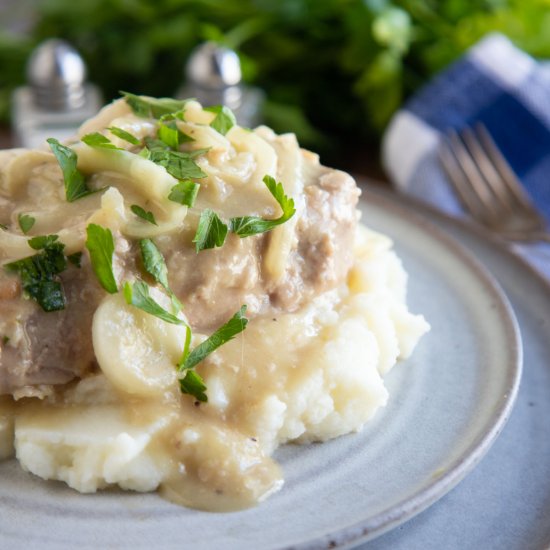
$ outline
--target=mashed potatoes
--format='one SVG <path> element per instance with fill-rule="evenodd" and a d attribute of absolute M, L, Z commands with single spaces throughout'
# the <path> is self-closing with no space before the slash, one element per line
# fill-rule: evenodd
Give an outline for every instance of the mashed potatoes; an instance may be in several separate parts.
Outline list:
<path fill-rule="evenodd" d="M 81 170 L 100 180 L 103 197 L 87 196 L 70 223 L 60 227 L 35 213 L 41 232 L 71 232 L 66 247 L 82 251 L 79 233 L 93 221 L 115 234 L 112 268 L 117 289 L 125 279 L 134 285 L 139 267 L 134 239 L 153 237 L 166 262 L 170 285 L 149 283 L 149 298 L 174 318 L 169 322 L 131 301 L 121 291 L 105 292 L 92 276 L 84 280 L 85 261 L 76 275 L 61 275 L 69 308 L 72 303 L 71 283 L 94 304 L 82 331 L 93 351 L 88 362 L 58 381 L 46 379 L 33 383 L 5 361 L 0 367 L 9 370 L 11 397 L 0 398 L 0 458 L 15 454 L 23 468 L 43 478 L 61 480 L 82 493 L 113 486 L 139 491 L 160 490 L 165 497 L 188 506 L 218 511 L 247 507 L 264 499 L 283 485 L 282 473 L 270 456 L 281 443 L 323 441 L 359 430 L 389 398 L 382 377 L 399 360 L 408 356 L 428 326 L 421 316 L 411 314 L 405 305 L 406 275 L 387 238 L 356 224 L 356 187 L 347 175 L 321 167 L 316 157 L 299 149 L 292 136 L 277 136 L 265 128 L 245 133 L 235 126 L 226 132 L 214 123 L 214 115 L 192 101 L 177 124 L 189 139 L 178 150 L 203 150 L 196 162 L 204 174 L 196 205 L 164 204 L 163 199 L 177 183 L 138 153 L 128 146 L 122 155 L 75 142 Z M 296 214 L 270 231 L 245 237 L 230 234 L 223 246 L 197 252 L 192 247 L 198 231 L 200 209 L 216 207 L 225 219 L 250 213 L 261 219 L 277 219 L 277 207 L 260 182 L 265 173 L 278 177 L 295 206 Z M 177 366 L 189 343 L 192 350 L 204 342 L 238 304 L 248 304 L 250 319 L 247 328 L 206 356 L 194 369 L 206 388 L 207 400 L 180 391 Z M 80 134 L 115 126 L 131 133 L 138 141 L 156 135 L 158 124 L 150 113 L 137 115 L 119 103 L 100 114 Z M 146 195 L 157 224 L 147 224 L 128 215 L 129 205 Z M 136 182 L 135 162 L 162 181 L 154 192 Z M 21 326 L 43 313 L 15 307 L 19 296 L 6 298 Z M 29 170 L 28 182 L 45 173 L 42 161 Z M 3 255 L 13 261 L 16 242 L 12 238 Z M 10 336 L 3 348 L 4 358 L 21 350 L 9 347 Z M 58 364 L 72 361 L 69 350 L 56 358 Z M 6 334 L 10 326 L 7 314 L 0 326 Z M 53 185 L 59 185 L 59 175 L 50 167 Z M 56 312 L 59 323 L 67 323 L 67 313 Z M 174 306 L 175 296 L 185 304 L 182 310 Z M 15 193 L 3 191 L 13 202 Z"/>

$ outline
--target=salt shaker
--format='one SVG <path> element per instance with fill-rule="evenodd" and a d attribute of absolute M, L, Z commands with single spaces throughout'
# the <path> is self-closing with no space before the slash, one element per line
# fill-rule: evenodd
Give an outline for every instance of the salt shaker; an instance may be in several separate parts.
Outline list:
<path fill-rule="evenodd" d="M 200 45 L 193 50 L 186 65 L 185 69 L 186 83 L 177 93 L 178 98 L 196 98 L 203 106 L 220 105 L 225 105 L 233 111 L 240 126 L 254 127 L 261 123 L 261 106 L 264 99 L 264 94 L 260 89 L 243 84 L 240 62 L 236 53 L 228 48 L 209 41 Z"/>
<path fill-rule="evenodd" d="M 12 118 L 17 144 L 29 148 L 40 148 L 45 146 L 45 140 L 50 137 L 63 141 L 75 135 L 78 128 L 84 121 L 96 114 L 103 104 L 100 90 L 93 84 L 86 82 L 86 66 L 77 51 L 70 44 L 58 39 L 49 39 L 38 46 L 31 55 L 27 64 L 27 86 L 19 87 L 14 91 L 12 107 Z"/>

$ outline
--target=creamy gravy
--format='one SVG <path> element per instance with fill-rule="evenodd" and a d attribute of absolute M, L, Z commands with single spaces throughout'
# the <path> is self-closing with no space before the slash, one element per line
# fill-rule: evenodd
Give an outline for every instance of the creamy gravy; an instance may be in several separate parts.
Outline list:
<path fill-rule="evenodd" d="M 157 137 L 160 121 L 134 115 L 122 100 L 109 106 L 79 132 L 102 132 L 124 151 L 100 150 L 75 139 L 71 146 L 93 194 L 70 203 L 65 198 L 63 175 L 53 154 L 46 151 L 0 151 L 0 225 L 0 265 L 36 254 L 27 242 L 33 236 L 56 234 L 68 255 L 82 251 L 81 266 L 69 265 L 59 276 L 67 301 L 64 311 L 46 312 L 24 294 L 19 275 L 0 269 L 0 459 L 15 454 L 23 468 L 45 479 L 57 479 L 84 493 L 112 486 L 139 491 L 159 490 L 164 497 L 179 504 L 212 511 L 242 510 L 259 502 L 282 487 L 282 472 L 270 456 L 278 446 L 287 442 L 323 441 L 360 429 L 388 399 L 381 374 L 405 357 L 428 327 L 422 317 L 410 314 L 405 305 L 406 276 L 387 239 L 357 226 L 359 191 L 350 175 L 321 166 L 317 156 L 300 149 L 293 135 L 278 136 L 265 127 L 249 132 L 235 126 L 223 136 L 210 125 L 215 115 L 190 102 L 177 126 L 195 139 L 182 147 L 201 150 L 195 161 L 206 174 L 192 209 L 168 198 L 178 181 L 164 167 L 138 154 L 141 149 L 109 134 L 107 128 L 114 125 L 140 138 Z M 125 301 L 121 286 L 141 279 L 147 283 L 151 298 L 166 311 L 172 311 L 171 291 L 185 306 L 174 314 L 193 329 L 192 349 L 246 304 L 250 321 L 246 330 L 195 366 L 207 388 L 208 404 L 180 392 L 176 365 L 180 362 L 187 334 L 185 325 L 167 322 Z M 261 180 L 267 175 L 280 180 L 297 211 L 293 217 L 269 232 L 243 238 L 231 233 L 222 247 L 196 252 L 193 241 L 202 211 L 211 207 L 226 221 L 232 216 L 253 215 L 274 219 L 282 210 Z M 84 244 L 90 223 L 108 228 L 114 239 L 112 269 L 118 292 L 108 293 L 100 286 Z M 167 264 L 170 292 L 144 272 L 139 240 L 152 238 Z M 132 204 L 154 213 L 157 224 L 146 222 L 133 213 Z M 26 235 L 19 226 L 19 213 L 36 219 Z"/>

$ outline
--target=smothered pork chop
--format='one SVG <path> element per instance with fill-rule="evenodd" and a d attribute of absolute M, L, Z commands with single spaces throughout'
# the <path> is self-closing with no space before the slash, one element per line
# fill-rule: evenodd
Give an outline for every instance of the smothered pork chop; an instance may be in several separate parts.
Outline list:
<path fill-rule="evenodd" d="M 293 134 L 278 136 L 265 126 L 250 130 L 239 127 L 227 107 L 203 108 L 198 102 L 125 95 L 82 126 L 77 138 L 64 145 L 51 138 L 42 150 L 12 150 L 0 152 L 0 395 L 0 456 L 15 454 L 24 468 L 46 479 L 60 479 L 83 493 L 114 485 L 143 492 L 158 489 L 175 502 L 216 511 L 250 506 L 280 488 L 283 477 L 270 455 L 280 443 L 321 441 L 360 429 L 388 397 L 381 377 L 399 358 L 408 356 L 428 326 L 421 316 L 410 315 L 405 304 L 406 275 L 387 238 L 358 225 L 358 189 L 350 175 L 321 166 L 316 155 L 300 149 Z"/>

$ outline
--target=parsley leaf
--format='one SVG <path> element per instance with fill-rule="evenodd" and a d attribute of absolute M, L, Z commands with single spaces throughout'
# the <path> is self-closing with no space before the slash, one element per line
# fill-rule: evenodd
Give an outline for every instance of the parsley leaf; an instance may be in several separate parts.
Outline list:
<path fill-rule="evenodd" d="M 160 284 L 168 291 L 171 292 L 169 287 L 168 276 L 168 270 L 163 255 L 151 239 L 141 239 L 139 243 L 145 270 Z"/>
<path fill-rule="evenodd" d="M 225 136 L 230 129 L 237 124 L 235 116 L 233 112 L 226 106 L 219 105 L 217 106 L 207 107 L 203 110 L 215 113 L 216 116 L 209 125 L 221 134 Z"/>
<path fill-rule="evenodd" d="M 54 235 L 39 236 L 29 239 L 28 243 L 30 247 L 36 250 L 40 250 L 44 249 L 51 248 L 57 243 L 58 239 L 58 235 L 52 234 Z"/>
<path fill-rule="evenodd" d="M 190 179 L 198 179 L 208 177 L 195 162 L 190 154 L 181 152 L 173 151 L 166 149 L 163 150 L 155 148 L 149 152 L 149 160 L 164 167 L 168 173 L 177 179 L 181 180 Z"/>
<path fill-rule="evenodd" d="M 219 328 L 203 342 L 197 346 L 185 357 L 183 357 L 178 367 L 182 371 L 193 368 L 219 347 L 229 341 L 233 339 L 236 335 L 245 330 L 249 320 L 245 316 L 247 306 L 243 305 L 231 318 L 231 319 Z"/>
<path fill-rule="evenodd" d="M 180 100 L 169 98 L 155 98 L 135 95 L 127 92 L 121 92 L 126 102 L 137 116 L 143 117 L 160 118 L 164 115 L 171 114 L 183 110 L 187 100 Z"/>
<path fill-rule="evenodd" d="M 150 157 L 151 152 L 156 151 L 165 151 L 169 149 L 169 146 L 163 141 L 159 139 L 153 138 L 147 135 L 144 140 L 146 148 L 144 150 L 146 154 L 146 158 Z"/>
<path fill-rule="evenodd" d="M 193 206 L 199 190 L 200 185 L 190 180 L 182 180 L 171 189 L 168 199 L 179 204 L 191 207 Z"/>
<path fill-rule="evenodd" d="M 93 192 L 86 185 L 84 177 L 77 169 L 77 155 L 73 150 L 59 143 L 59 141 L 51 137 L 47 141 L 59 164 L 63 174 L 67 202 L 72 202 L 78 199 L 87 196 Z"/>
<path fill-rule="evenodd" d="M 200 401 L 207 402 L 207 397 L 205 393 L 206 389 L 204 382 L 200 376 L 196 371 L 191 370 L 214 351 L 224 344 L 233 339 L 236 335 L 245 330 L 249 320 L 245 317 L 246 309 L 246 305 L 243 305 L 238 312 L 236 312 L 230 320 L 219 328 L 209 337 L 203 342 L 197 346 L 189 353 L 187 344 L 181 360 L 177 367 L 180 374 L 185 372 L 185 376 L 180 380 L 180 388 L 183 393 L 187 393 L 192 395 Z"/>
<path fill-rule="evenodd" d="M 108 129 L 112 134 L 121 139 L 133 145 L 140 145 L 141 141 L 130 133 L 120 128 L 116 127 L 110 127 L 106 129 Z"/>
<path fill-rule="evenodd" d="M 8 228 L 7 225 L 0 223 L 0 229 L 5 230 L 9 229 Z"/>
<path fill-rule="evenodd" d="M 204 209 L 201 213 L 196 233 L 192 242 L 196 243 L 196 252 L 206 249 L 223 246 L 228 232 L 228 227 L 212 209 Z"/>
<path fill-rule="evenodd" d="M 182 393 L 191 395 L 201 402 L 207 402 L 208 400 L 206 393 L 207 388 L 201 376 L 194 370 L 186 370 L 183 378 L 179 380 L 180 389 Z"/>
<path fill-rule="evenodd" d="M 293 199 L 285 195 L 283 187 L 281 183 L 276 183 L 275 179 L 268 175 L 263 178 L 263 181 L 280 206 L 283 212 L 279 218 L 268 220 L 255 216 L 236 217 L 230 219 L 230 230 L 242 238 L 269 231 L 275 227 L 289 220 L 295 213 L 295 207 Z"/>
<path fill-rule="evenodd" d="M 172 115 L 168 115 L 161 118 L 161 121 L 159 125 L 158 134 L 159 139 L 172 149 L 177 150 L 182 143 L 194 141 L 194 139 L 183 132 L 178 128 L 177 124 Z"/>
<path fill-rule="evenodd" d="M 169 294 L 171 298 L 173 307 L 175 311 L 180 311 L 184 307 L 170 288 L 168 278 L 168 270 L 163 255 L 155 244 L 151 239 L 142 239 L 139 243 L 144 267 L 147 273 L 151 275 L 157 283 L 159 283 Z"/>
<path fill-rule="evenodd" d="M 67 256 L 67 260 L 74 265 L 79 268 L 81 267 L 82 252 L 77 252 Z"/>
<path fill-rule="evenodd" d="M 127 303 L 136 307 L 169 323 L 180 325 L 185 325 L 185 322 L 167 311 L 156 302 L 149 294 L 149 286 L 142 281 L 137 281 L 133 284 L 126 282 L 123 290 L 125 299 Z"/>
<path fill-rule="evenodd" d="M 115 150 L 124 150 L 119 147 L 115 146 L 108 138 L 99 132 L 87 134 L 80 138 L 82 142 L 91 147 L 95 148 Z"/>
<path fill-rule="evenodd" d="M 149 211 L 145 211 L 143 208 L 138 205 L 133 204 L 130 208 L 133 213 L 137 216 L 141 218 L 150 223 L 158 226 L 158 225 L 155 218 L 153 213 Z"/>
<path fill-rule="evenodd" d="M 35 218 L 29 215 L 20 213 L 18 216 L 18 221 L 21 229 L 24 234 L 27 234 L 34 225 L 36 220 L 35 219 Z"/>
<path fill-rule="evenodd" d="M 116 293 L 118 289 L 114 275 L 112 265 L 112 261 L 114 250 L 114 240 L 110 229 L 94 224 L 89 224 L 86 229 L 87 233 L 86 248 L 89 250 L 92 267 L 102 287 L 108 292 L 112 294 Z"/>
<path fill-rule="evenodd" d="M 58 279 L 57 275 L 67 268 L 67 262 L 63 252 L 65 245 L 57 240 L 57 235 L 43 236 L 28 240 L 31 247 L 42 251 L 37 254 L 5 265 L 6 270 L 18 273 L 21 279 L 23 290 L 42 307 L 45 312 L 64 310 L 66 302 L 65 295 L 61 283 Z"/>

